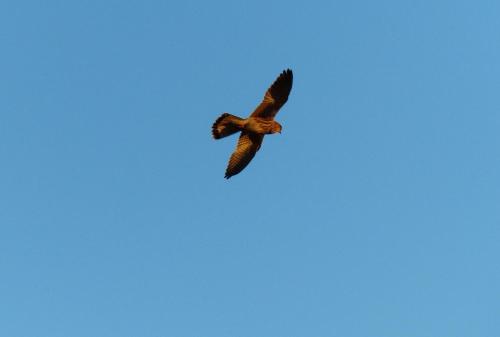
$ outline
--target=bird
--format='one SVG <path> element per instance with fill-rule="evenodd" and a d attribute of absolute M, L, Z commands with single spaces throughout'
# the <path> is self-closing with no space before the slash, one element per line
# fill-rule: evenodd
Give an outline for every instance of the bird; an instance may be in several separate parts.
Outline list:
<path fill-rule="evenodd" d="M 287 101 L 292 88 L 293 78 L 293 73 L 291 69 L 287 69 L 281 72 L 281 73 L 267 90 L 262 101 L 250 115 L 248 118 L 242 118 L 228 113 L 224 113 L 216 119 L 212 126 L 212 132 L 213 138 L 217 140 L 231 135 L 240 132 L 236 148 L 229 159 L 225 174 L 226 180 L 239 173 L 248 165 L 262 145 L 263 138 L 267 134 L 281 133 L 283 126 L 273 119 Z"/>

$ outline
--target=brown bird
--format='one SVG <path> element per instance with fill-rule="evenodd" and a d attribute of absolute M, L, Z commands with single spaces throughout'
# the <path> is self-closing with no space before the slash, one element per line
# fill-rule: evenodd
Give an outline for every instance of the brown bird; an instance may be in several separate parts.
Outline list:
<path fill-rule="evenodd" d="M 215 139 L 219 139 L 233 134 L 237 132 L 241 132 L 236 149 L 231 156 L 226 170 L 225 177 L 227 179 L 241 172 L 250 162 L 260 148 L 265 134 L 281 133 L 282 127 L 274 118 L 280 109 L 286 102 L 292 87 L 293 77 L 292 70 L 288 69 L 281 73 L 275 81 L 266 92 L 262 101 L 248 118 L 242 118 L 226 113 L 222 114 L 215 122 L 212 127 L 212 134 Z"/>

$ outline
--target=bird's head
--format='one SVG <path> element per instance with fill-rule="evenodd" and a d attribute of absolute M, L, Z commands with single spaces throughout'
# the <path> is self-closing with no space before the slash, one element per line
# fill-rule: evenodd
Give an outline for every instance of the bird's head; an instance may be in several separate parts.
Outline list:
<path fill-rule="evenodd" d="M 282 129 L 281 123 L 280 125 L 278 122 L 274 121 L 272 128 L 272 133 L 281 133 Z"/>

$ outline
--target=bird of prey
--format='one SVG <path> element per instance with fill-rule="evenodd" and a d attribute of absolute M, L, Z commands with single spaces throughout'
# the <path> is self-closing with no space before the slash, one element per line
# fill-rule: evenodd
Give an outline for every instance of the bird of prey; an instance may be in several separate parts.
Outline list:
<path fill-rule="evenodd" d="M 293 77 L 292 70 L 288 69 L 282 72 L 271 86 L 267 90 L 262 101 L 248 118 L 241 118 L 228 113 L 224 113 L 218 117 L 212 127 L 212 134 L 215 139 L 223 138 L 240 131 L 240 136 L 235 150 L 231 156 L 225 174 L 225 178 L 227 179 L 241 172 L 250 162 L 260 148 L 265 134 L 281 133 L 282 127 L 274 118 L 280 109 L 286 102 L 292 87 Z"/>

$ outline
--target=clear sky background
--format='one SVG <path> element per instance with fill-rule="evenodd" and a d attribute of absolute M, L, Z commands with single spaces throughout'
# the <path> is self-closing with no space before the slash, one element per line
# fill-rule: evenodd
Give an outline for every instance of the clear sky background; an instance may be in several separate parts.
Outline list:
<path fill-rule="evenodd" d="M 169 336 L 182 337 L 323 337 L 500 336 L 500 1 L 278 1 L 0 1 L 0 335 L 7 337 Z M 278 74 L 289 66 L 294 72 L 294 85 L 288 102 L 277 116 L 284 133 L 266 137 L 260 152 L 243 172 L 227 181 L 223 177 L 228 158 L 235 147 L 236 136 L 216 141 L 211 138 L 211 123 L 224 111 L 244 116 L 252 112 Z"/>

